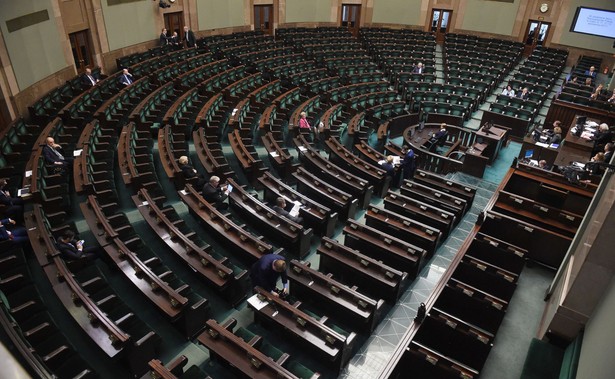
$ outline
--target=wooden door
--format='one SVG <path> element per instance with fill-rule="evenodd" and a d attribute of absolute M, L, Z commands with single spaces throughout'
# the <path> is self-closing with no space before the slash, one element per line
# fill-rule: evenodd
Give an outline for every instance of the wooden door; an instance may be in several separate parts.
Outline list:
<path fill-rule="evenodd" d="M 349 4 L 342 4 L 341 21 L 341 27 L 347 27 L 354 37 L 358 37 L 359 33 L 360 25 L 360 21 L 361 5 Z"/>
<path fill-rule="evenodd" d="M 175 31 L 176 33 L 177 31 L 180 42 L 184 37 L 184 33 L 183 26 L 184 28 L 183 16 L 183 12 L 175 12 L 171 13 L 164 13 L 164 24 L 167 31 L 167 36 L 171 37 Z"/>
<path fill-rule="evenodd" d="M 542 46 L 546 40 L 551 24 L 551 23 L 535 20 L 528 20 L 525 35 L 525 42 L 524 55 L 528 57 L 537 46 Z"/>
<path fill-rule="evenodd" d="M 273 5 L 254 5 L 254 29 L 257 31 L 262 31 L 264 34 L 271 35 L 273 34 Z"/>
<path fill-rule="evenodd" d="M 77 70 L 80 73 L 84 72 L 87 67 L 91 68 L 93 64 L 92 56 L 91 52 L 92 52 L 90 41 L 89 29 L 69 34 L 69 38 L 74 59 Z"/>
<path fill-rule="evenodd" d="M 433 9 L 432 14 L 430 30 L 435 33 L 437 43 L 443 43 L 445 35 L 448 31 L 452 14 L 452 10 Z"/>

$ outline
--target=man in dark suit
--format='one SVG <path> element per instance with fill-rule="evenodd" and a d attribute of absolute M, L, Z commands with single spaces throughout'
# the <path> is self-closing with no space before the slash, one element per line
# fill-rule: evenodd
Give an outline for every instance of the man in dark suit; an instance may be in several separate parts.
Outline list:
<path fill-rule="evenodd" d="M 3 207 L 0 207 L 0 211 L 4 216 L 23 221 L 23 199 L 16 197 L 12 197 L 9 191 L 5 189 L 7 183 L 7 179 L 0 179 L 0 204 Z"/>
<path fill-rule="evenodd" d="M 61 146 L 58 144 L 56 144 L 54 138 L 50 137 L 47 137 L 46 144 L 43 148 L 42 153 L 46 163 L 49 165 L 54 165 L 58 170 L 65 173 L 72 168 L 73 158 L 67 157 L 64 156 Z"/>
<path fill-rule="evenodd" d="M 611 142 L 610 142 L 606 144 L 604 148 L 604 161 L 608 164 L 610 164 L 613 154 L 614 146 L 615 145 Z"/>
<path fill-rule="evenodd" d="M 122 71 L 122 75 L 120 75 L 119 80 L 120 84 L 126 87 L 132 84 L 133 82 L 133 78 L 132 74 L 130 74 L 127 68 L 124 68 Z"/>
<path fill-rule="evenodd" d="M 95 86 L 99 81 L 99 79 L 94 76 L 90 68 L 86 68 L 85 72 L 81 78 L 82 84 L 84 89 L 89 89 Z"/>
<path fill-rule="evenodd" d="M 413 68 L 412 73 L 418 74 L 422 74 L 424 71 L 423 64 L 420 62 Z"/>
<path fill-rule="evenodd" d="M 184 39 L 188 48 L 197 47 L 196 40 L 194 33 L 187 27 L 189 26 L 185 26 L 184 29 Z"/>
<path fill-rule="evenodd" d="M 0 242 L 6 241 L 10 241 L 12 245 L 20 245 L 29 246 L 25 244 L 30 240 L 28 236 L 27 231 L 24 227 L 18 226 L 14 226 L 16 223 L 16 221 L 10 218 L 0 220 Z M 10 225 L 11 230 L 7 229 Z"/>
<path fill-rule="evenodd" d="M 97 258 L 101 255 L 100 247 L 89 247 L 85 248 L 83 239 L 79 241 L 75 240 L 75 233 L 71 230 L 66 230 L 57 240 L 56 246 L 64 259 L 67 260 L 82 260 L 91 261 Z"/>
<path fill-rule="evenodd" d="M 412 149 L 408 145 L 404 145 L 402 148 L 403 159 L 402 161 L 403 175 L 403 179 L 410 179 L 413 177 L 416 166 L 415 165 L 415 155 Z"/>
<path fill-rule="evenodd" d="M 193 168 L 193 166 L 189 164 L 188 156 L 181 156 L 178 160 L 178 164 L 181 170 L 185 180 L 187 182 L 194 178 L 197 178 L 194 186 L 196 188 L 201 188 L 205 185 L 207 181 L 203 175 L 199 174 L 197 170 Z"/>
<path fill-rule="evenodd" d="M 287 206 L 285 199 L 282 197 L 278 197 L 276 200 L 276 205 L 272 209 L 278 214 L 284 217 L 289 219 L 294 222 L 298 224 L 302 224 L 303 222 L 303 218 L 298 216 L 292 216 L 286 209 L 286 204 Z"/>
<path fill-rule="evenodd" d="M 253 288 L 254 287 L 258 286 L 271 293 L 275 296 L 279 296 L 279 294 L 276 290 L 276 286 L 278 278 L 280 276 L 283 284 L 282 294 L 288 294 L 288 279 L 286 271 L 287 264 L 283 256 L 275 254 L 267 254 L 262 256 L 259 260 L 252 265 L 250 272 L 250 276 Z"/>
<path fill-rule="evenodd" d="M 590 69 L 585 71 L 585 76 L 591 78 L 592 80 L 596 78 L 597 73 L 595 70 L 595 66 L 592 66 L 589 68 Z"/>
<path fill-rule="evenodd" d="M 228 204 L 224 202 L 228 196 L 228 190 L 226 185 L 222 186 L 219 185 L 221 179 L 217 176 L 212 176 L 209 181 L 209 182 L 205 184 L 202 190 L 202 195 L 205 200 L 216 207 L 219 210 L 224 210 L 228 208 Z"/>
<path fill-rule="evenodd" d="M 160 45 L 162 46 L 166 46 L 168 43 L 169 45 L 169 38 L 167 34 L 167 29 L 165 28 L 163 28 L 159 38 L 160 40 Z"/>
<path fill-rule="evenodd" d="M 387 175 L 391 177 L 391 178 L 395 176 L 395 168 L 393 163 L 394 159 L 393 156 L 387 156 L 385 160 L 381 162 L 379 162 L 381 167 L 385 170 Z"/>

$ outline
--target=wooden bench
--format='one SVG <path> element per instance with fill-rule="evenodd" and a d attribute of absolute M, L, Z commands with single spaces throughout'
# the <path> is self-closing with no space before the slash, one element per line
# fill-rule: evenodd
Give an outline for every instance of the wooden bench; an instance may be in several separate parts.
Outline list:
<path fill-rule="evenodd" d="M 229 143 L 236 157 L 248 179 L 251 183 L 255 183 L 258 177 L 268 170 L 264 165 L 263 161 L 258 158 L 258 155 L 253 145 L 247 145 L 241 137 L 237 129 L 228 134 Z"/>
<path fill-rule="evenodd" d="M 377 260 L 348 247 L 343 245 L 336 241 L 326 237 L 323 237 L 321 244 L 316 251 L 320 256 L 319 270 L 333 274 L 338 278 L 345 282 L 360 286 L 361 290 L 372 296 L 380 296 L 389 301 L 396 301 L 402 293 L 408 283 L 408 274 L 385 264 L 381 261 Z"/>
<path fill-rule="evenodd" d="M 264 199 L 273 205 L 276 202 L 278 197 L 284 197 L 290 202 L 299 201 L 302 205 L 299 211 L 299 215 L 304 218 L 304 223 L 314 229 L 316 233 L 326 236 L 332 236 L 338 216 L 338 214 L 329 208 L 317 202 L 308 196 L 304 195 L 273 176 L 270 172 L 266 172 L 262 177 L 258 178 L 258 182 L 263 186 L 264 192 Z"/>
<path fill-rule="evenodd" d="M 209 229 L 217 233 L 219 238 L 228 245 L 241 254 L 243 258 L 251 264 L 266 254 L 273 253 L 273 247 L 245 230 L 240 226 L 236 224 L 213 206 L 203 199 L 200 193 L 188 184 L 185 189 L 178 192 L 180 197 L 197 218 L 203 220 Z"/>
<path fill-rule="evenodd" d="M 234 306 L 245 298 L 248 287 L 248 277 L 246 269 L 235 273 L 232 267 L 228 267 L 228 258 L 224 257 L 218 259 L 213 256 L 212 247 L 200 241 L 193 230 L 184 232 L 181 227 L 184 223 L 175 212 L 172 207 L 160 207 L 156 199 L 151 196 L 147 189 L 143 188 L 139 190 L 138 194 L 132 197 L 140 213 L 156 233 L 170 249 L 203 279 L 218 291 Z M 170 218 L 175 215 L 174 220 Z"/>
<path fill-rule="evenodd" d="M 387 195 L 384 199 L 384 205 L 385 209 L 390 210 L 403 216 L 410 218 L 439 230 L 442 234 L 442 239 L 446 238 L 458 220 L 455 214 L 415 199 L 389 191 Z"/>
<path fill-rule="evenodd" d="M 431 185 L 442 191 L 464 199 L 467 201 L 468 206 L 472 205 L 477 189 L 476 187 L 460 183 L 446 178 L 442 176 L 425 170 L 417 169 L 413 178 L 413 181 L 429 186 Z"/>
<path fill-rule="evenodd" d="M 189 378 L 212 379 L 208 374 L 204 372 L 196 365 L 191 366 L 186 370 L 184 372 L 184 368 L 188 363 L 188 358 L 184 355 L 182 355 L 165 365 L 158 359 L 152 359 L 148 364 L 150 371 L 140 379 L 158 378 L 159 379 L 176 379 Z"/>
<path fill-rule="evenodd" d="M 222 149 L 219 143 L 211 142 L 207 136 L 204 128 L 199 128 L 193 131 L 193 144 L 200 162 L 210 176 L 215 175 L 220 177 L 222 181 L 235 175 L 229 164 L 224 156 Z"/>
<path fill-rule="evenodd" d="M 329 150 L 329 160 L 333 163 L 366 180 L 372 185 L 373 185 L 375 194 L 380 197 L 384 197 L 390 184 L 391 178 L 387 176 L 386 171 L 363 160 L 355 156 L 349 151 L 335 138 L 330 138 L 325 142 Z"/>
<path fill-rule="evenodd" d="M 327 181 L 341 190 L 350 194 L 359 200 L 358 206 L 365 208 L 370 202 L 373 191 L 373 187 L 369 182 L 354 175 L 346 171 L 331 163 L 312 148 L 302 135 L 293 140 L 298 150 L 300 159 L 307 170 Z"/>
<path fill-rule="evenodd" d="M 370 205 L 365 215 L 366 219 L 366 225 L 370 226 L 390 235 L 393 235 L 426 250 L 430 258 L 440 243 L 442 233 L 439 230 L 388 210 Z"/>
<path fill-rule="evenodd" d="M 452 379 L 462 378 L 467 379 L 478 379 L 479 372 L 448 357 L 428 347 L 412 341 L 405 349 L 398 363 L 390 376 L 392 378 L 401 378 L 411 372 L 418 377 L 427 378 Z"/>
<path fill-rule="evenodd" d="M 487 211 L 485 220 L 481 226 L 481 232 L 502 240 L 506 242 L 513 243 L 526 250 L 528 258 L 552 268 L 556 269 L 560 266 L 561 262 L 569 247 L 573 239 L 568 236 L 564 235 L 542 228 L 537 225 L 520 220 L 516 218 L 492 211 Z M 550 246 L 546 250 L 545 246 Z"/>
<path fill-rule="evenodd" d="M 427 251 L 398 238 L 384 233 L 378 230 L 365 225 L 360 224 L 353 220 L 347 220 L 348 225 L 344 227 L 344 244 L 365 254 L 371 257 L 382 261 L 386 264 L 398 270 L 403 271 L 408 273 L 410 280 L 414 280 L 417 276 L 424 264 L 424 260 L 427 256 Z"/>
<path fill-rule="evenodd" d="M 465 200 L 438 190 L 409 180 L 404 180 L 400 189 L 400 194 L 410 197 L 451 212 L 455 215 L 457 219 L 461 219 L 467 210 L 467 203 Z"/>
<path fill-rule="evenodd" d="M 303 258 L 309 253 L 311 238 L 313 234 L 313 230 L 297 223 L 279 214 L 246 191 L 232 179 L 228 179 L 228 184 L 233 186 L 233 190 L 229 195 L 229 203 L 245 220 L 249 220 L 254 227 L 265 234 L 270 238 L 279 242 L 293 252 L 297 253 L 299 259 Z"/>
<path fill-rule="evenodd" d="M 287 361 L 289 360 L 289 355 L 283 352 L 276 360 L 262 352 L 256 347 L 263 344 L 261 336 L 254 336 L 251 340 L 247 341 L 233 333 L 233 329 L 238 322 L 232 318 L 223 324 L 218 324 L 215 320 L 211 319 L 206 322 L 206 330 L 197 337 L 197 341 L 208 349 L 212 358 L 216 360 L 221 360 L 239 372 L 240 375 L 252 378 L 267 379 L 298 379 L 300 378 L 290 371 L 292 369 Z M 309 379 L 316 379 L 321 375 L 317 374 L 313 374 Z"/>
<path fill-rule="evenodd" d="M 477 328 L 452 315 L 433 307 L 423 321 L 413 341 L 429 348 L 439 353 L 479 372 L 482 368 L 493 345 L 494 335 Z"/>
<path fill-rule="evenodd" d="M 484 330 L 495 335 L 506 313 L 508 306 L 508 302 L 482 290 L 452 278 L 445 285 L 435 301 L 434 307 L 442 310 Z"/>
<path fill-rule="evenodd" d="M 371 332 L 379 322 L 384 303 L 383 299 L 375 300 L 359 292 L 355 287 L 350 287 L 332 278 L 330 274 L 328 275 L 311 268 L 309 263 L 291 260 L 288 272 L 292 294 L 306 301 L 309 299 L 336 317 L 336 320 L 341 320 L 362 330 Z"/>
<path fill-rule="evenodd" d="M 293 173 L 293 177 L 297 180 L 297 188 L 298 192 L 305 196 L 309 196 L 318 202 L 337 212 L 341 218 L 354 218 L 358 205 L 358 199 L 353 198 L 350 194 L 346 193 L 323 181 L 316 176 L 308 172 L 301 166 L 297 171 Z"/>
<path fill-rule="evenodd" d="M 291 338 L 300 345 L 314 352 L 316 356 L 323 359 L 338 372 L 347 364 L 352 355 L 354 345 L 357 339 L 355 332 L 344 333 L 337 327 L 330 326 L 329 317 L 323 316 L 319 319 L 314 317 L 311 312 L 307 313 L 302 310 L 300 302 L 290 303 L 275 296 L 259 287 L 255 287 L 255 298 L 259 303 L 258 307 L 251 306 L 250 300 L 248 304 L 254 311 L 255 319 L 262 323 L 273 326 L 274 330 L 283 330 L 290 333 Z"/>
<path fill-rule="evenodd" d="M 197 333 L 203 327 L 202 320 L 207 312 L 208 301 L 192 292 L 188 285 L 183 283 L 179 280 L 173 280 L 174 288 L 170 283 L 174 273 L 160 264 L 160 259 L 154 255 L 148 248 L 144 247 L 138 237 L 124 241 L 119 237 L 130 238 L 131 227 L 128 223 L 118 229 L 114 224 L 113 220 L 122 215 L 106 210 L 113 215 L 107 216 L 95 196 L 90 195 L 86 202 L 82 203 L 80 207 L 87 223 L 102 247 L 117 267 L 153 304 L 179 327 L 186 336 L 191 336 Z"/>
<path fill-rule="evenodd" d="M 268 132 L 261 137 L 264 146 L 268 153 L 269 160 L 276 171 L 282 178 L 289 178 L 299 165 L 298 163 L 293 163 L 293 156 L 288 152 L 287 148 L 283 147 L 282 148 L 283 142 L 276 140 L 272 132 Z"/>

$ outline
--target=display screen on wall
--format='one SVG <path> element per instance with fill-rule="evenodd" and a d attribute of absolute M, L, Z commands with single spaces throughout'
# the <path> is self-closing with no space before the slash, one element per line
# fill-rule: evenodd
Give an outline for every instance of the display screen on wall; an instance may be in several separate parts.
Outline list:
<path fill-rule="evenodd" d="M 580 33 L 610 38 L 615 38 L 615 11 L 583 7 L 578 7 L 574 18 L 572 24 L 570 31 Z"/>

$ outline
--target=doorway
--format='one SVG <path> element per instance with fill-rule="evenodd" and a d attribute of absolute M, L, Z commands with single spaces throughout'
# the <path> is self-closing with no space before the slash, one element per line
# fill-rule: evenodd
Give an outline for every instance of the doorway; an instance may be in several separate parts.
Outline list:
<path fill-rule="evenodd" d="M 167 36 L 172 36 L 174 32 L 177 32 L 180 41 L 184 40 L 184 33 L 183 26 L 184 28 L 183 16 L 183 12 L 175 12 L 171 13 L 164 13 L 164 24 L 167 31 Z"/>
<path fill-rule="evenodd" d="M 72 52 L 76 68 L 79 73 L 83 73 L 87 67 L 91 68 L 93 63 L 92 56 L 92 47 L 91 49 L 89 30 L 87 29 L 85 30 L 69 34 L 69 38 Z"/>
<path fill-rule="evenodd" d="M 525 36 L 524 34 L 525 41 L 524 56 L 529 56 L 532 52 L 537 46 L 543 46 L 547 38 L 551 23 L 535 20 L 529 20 L 526 29 Z"/>
<path fill-rule="evenodd" d="M 360 21 L 361 5 L 349 4 L 342 4 L 341 21 L 341 26 L 347 28 L 351 32 L 354 37 L 358 37 L 359 35 Z"/>
<path fill-rule="evenodd" d="M 267 35 L 273 35 L 273 5 L 254 5 L 254 27 L 255 31 L 261 31 Z"/>
<path fill-rule="evenodd" d="M 432 9 L 432 15 L 430 27 L 431 32 L 435 33 L 436 42 L 440 44 L 444 42 L 445 36 L 448 30 L 450 23 L 452 12 L 451 10 Z"/>

